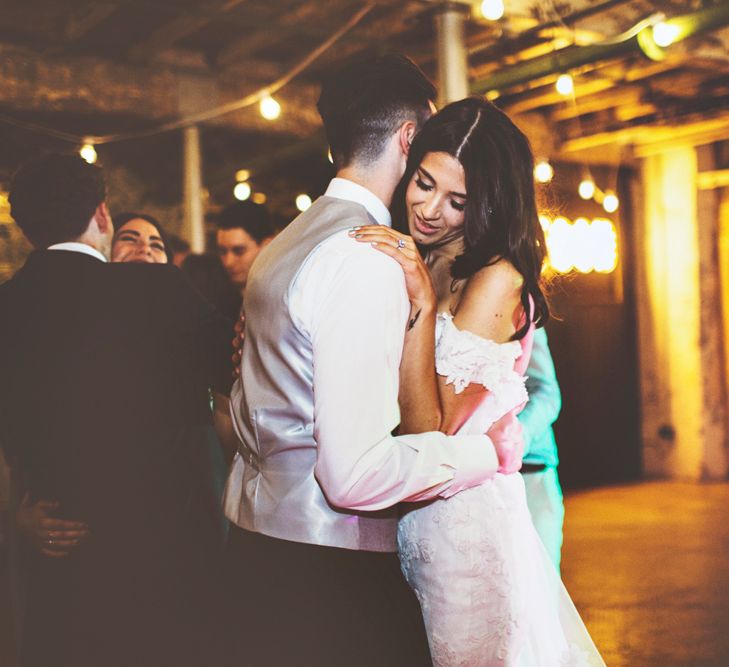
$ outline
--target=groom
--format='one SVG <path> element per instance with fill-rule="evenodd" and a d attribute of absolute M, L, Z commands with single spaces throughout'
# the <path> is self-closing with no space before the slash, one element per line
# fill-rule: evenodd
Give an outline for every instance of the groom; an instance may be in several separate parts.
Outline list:
<path fill-rule="evenodd" d="M 400 575 L 396 554 L 397 503 L 449 496 L 489 479 L 500 466 L 510 469 L 520 456 L 521 436 L 514 419 L 488 436 L 392 435 L 398 424 L 398 372 L 405 331 L 412 317 L 400 266 L 386 256 L 347 237 L 351 226 L 391 223 L 388 207 L 405 168 L 410 142 L 430 114 L 436 90 L 419 69 L 404 56 L 387 56 L 348 66 L 324 84 L 318 104 L 338 172 L 325 193 L 260 253 L 249 275 L 245 297 L 247 321 L 241 375 L 232 392 L 233 417 L 242 442 L 231 469 L 224 501 L 226 513 L 233 525 L 228 549 L 238 604 L 234 609 L 245 638 L 242 665 L 348 665 L 400 667 L 431 664 L 417 602 Z"/>

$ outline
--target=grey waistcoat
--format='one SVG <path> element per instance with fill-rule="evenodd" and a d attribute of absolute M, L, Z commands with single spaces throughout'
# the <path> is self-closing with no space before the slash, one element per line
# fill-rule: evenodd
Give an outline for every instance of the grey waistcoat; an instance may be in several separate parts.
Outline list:
<path fill-rule="evenodd" d="M 318 447 L 313 435 L 313 364 L 311 343 L 294 325 L 289 312 L 288 296 L 290 288 L 304 262 L 319 245 L 335 233 L 357 225 L 375 224 L 364 207 L 356 203 L 324 196 L 298 217 L 259 254 L 249 276 L 245 294 L 246 328 L 241 381 L 235 384 L 231 398 L 235 420 L 242 443 L 226 488 L 226 515 L 240 527 L 275 537 L 300 542 L 360 550 L 396 551 L 396 513 L 394 509 L 375 513 L 360 513 L 335 508 L 329 504 L 314 475 Z"/>

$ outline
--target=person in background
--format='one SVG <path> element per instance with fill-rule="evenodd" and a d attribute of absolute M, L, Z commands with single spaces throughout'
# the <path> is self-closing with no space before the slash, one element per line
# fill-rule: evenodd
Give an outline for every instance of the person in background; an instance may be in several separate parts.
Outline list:
<path fill-rule="evenodd" d="M 185 260 L 190 254 L 191 249 L 189 243 L 180 237 L 174 234 L 169 234 L 167 239 L 168 243 L 168 251 L 171 256 L 171 263 L 172 263 L 179 268 L 181 268 Z"/>
<path fill-rule="evenodd" d="M 107 667 L 219 664 L 223 661 L 218 591 L 219 526 L 207 507 L 214 499 L 201 471 L 207 460 L 207 451 L 196 433 L 210 422 L 206 391 L 211 385 L 226 393 L 229 386 L 229 323 L 195 292 L 175 268 L 132 261 L 107 265 L 112 250 L 114 227 L 106 205 L 103 173 L 76 155 L 52 154 L 25 164 L 13 178 L 9 196 L 13 218 L 37 250 L 12 279 L 0 287 L 0 316 L 6 325 L 0 331 L 0 443 L 23 481 L 30 503 L 44 500 L 54 504 L 53 518 L 82 520 L 90 530 L 77 549 L 58 559 L 42 550 L 56 547 L 57 532 L 49 527 L 43 536 L 43 547 L 27 557 L 29 589 L 20 651 L 23 667 L 103 665 Z"/>
<path fill-rule="evenodd" d="M 265 206 L 248 201 L 234 203 L 224 208 L 218 218 L 216 240 L 218 255 L 231 283 L 235 286 L 242 296 L 251 266 L 259 253 L 275 236 L 275 228 L 270 215 Z"/>
<path fill-rule="evenodd" d="M 241 296 L 240 289 L 232 284 L 218 257 L 212 254 L 207 253 L 200 255 L 190 254 L 182 264 L 181 269 L 196 289 L 221 313 L 234 322 L 238 319 L 241 305 Z"/>
<path fill-rule="evenodd" d="M 115 263 L 127 262 L 140 263 L 157 263 L 166 264 L 171 262 L 171 254 L 169 250 L 167 237 L 161 225 L 153 216 L 142 213 L 130 212 L 122 212 L 113 217 L 115 232 L 112 244 L 111 261 Z"/>
<path fill-rule="evenodd" d="M 519 416 L 523 431 L 525 443 L 524 457 L 521 472 L 525 483 L 528 507 L 535 527 L 551 559 L 558 571 L 560 567 L 564 510 L 562 494 L 557 471 L 558 453 L 552 426 L 557 419 L 561 409 L 561 395 L 545 329 L 539 329 L 535 332 L 531 359 L 526 371 L 527 379 L 526 384 L 529 400 Z"/>

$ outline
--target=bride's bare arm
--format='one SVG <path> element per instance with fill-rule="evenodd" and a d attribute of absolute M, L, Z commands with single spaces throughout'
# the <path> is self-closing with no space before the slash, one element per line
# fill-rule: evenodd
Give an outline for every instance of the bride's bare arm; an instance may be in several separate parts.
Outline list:
<path fill-rule="evenodd" d="M 457 395 L 445 378 L 436 374 L 435 363 L 435 333 L 436 299 L 429 272 L 410 238 L 386 227 L 368 226 L 350 232 L 358 241 L 371 243 L 376 248 L 396 260 L 402 267 L 411 304 L 411 312 L 405 335 L 400 371 L 399 401 L 401 413 L 400 434 L 419 433 L 438 430 L 448 434 L 454 434 L 481 402 L 487 390 L 481 385 L 473 384 Z M 454 318 L 454 323 L 457 327 L 498 343 L 508 342 L 515 331 L 513 317 L 520 300 L 522 277 L 509 262 L 500 261 L 491 266 L 485 267 L 472 276 L 465 287 Z"/>

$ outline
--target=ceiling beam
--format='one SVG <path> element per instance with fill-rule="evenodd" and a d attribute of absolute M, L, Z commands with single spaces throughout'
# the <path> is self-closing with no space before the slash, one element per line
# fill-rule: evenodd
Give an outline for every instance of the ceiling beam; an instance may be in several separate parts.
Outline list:
<path fill-rule="evenodd" d="M 522 113 L 551 106 L 562 105 L 566 108 L 573 106 L 571 99 L 557 92 L 551 84 L 541 89 L 535 94 L 531 92 L 515 99 L 507 99 L 500 105 L 512 113 Z M 615 82 L 607 79 L 594 79 L 575 84 L 575 96 L 580 102 L 592 95 L 615 88 Z"/>
<path fill-rule="evenodd" d="M 127 118 L 125 130 L 130 124 L 143 127 L 179 118 L 185 88 L 182 75 L 170 67 L 142 67 L 115 63 L 95 58 L 44 58 L 33 52 L 0 45 L 3 84 L 0 88 L 0 107 L 19 118 L 26 112 L 42 114 L 75 114 L 81 117 L 95 117 L 109 129 L 88 133 L 117 132 L 108 117 Z M 265 121 L 255 108 L 248 108 L 222 117 L 210 123 L 236 130 L 305 137 L 320 126 L 315 107 L 319 87 L 294 81 L 276 94 L 282 108 L 281 118 L 273 122 Z M 243 79 L 221 78 L 208 74 L 199 76 L 208 83 L 212 91 L 217 91 L 217 99 L 209 98 L 209 106 L 213 107 L 241 98 L 257 89 L 259 85 Z"/>
<path fill-rule="evenodd" d="M 711 118 L 701 117 L 690 117 L 676 118 L 672 123 L 658 122 L 654 123 L 619 127 L 605 131 L 586 132 L 583 136 L 564 141 L 560 148 L 563 153 L 571 153 L 610 146 L 616 144 L 625 146 L 632 145 L 637 157 L 643 157 L 677 144 L 688 144 L 699 145 L 729 139 L 729 112 L 721 111 L 713 114 Z"/>
<path fill-rule="evenodd" d="M 96 2 L 87 4 L 83 11 L 72 14 L 64 27 L 61 41 L 50 46 L 44 50 L 44 55 L 56 55 L 81 39 L 114 13 L 119 7 L 119 2 Z"/>
<path fill-rule="evenodd" d="M 561 107 L 550 110 L 548 114 L 551 121 L 559 122 L 576 118 L 580 116 L 594 113 L 616 107 L 633 106 L 643 103 L 644 92 L 643 88 L 636 86 L 619 86 L 586 97 L 578 97 L 577 104 L 566 104 Z"/>
<path fill-rule="evenodd" d="M 184 13 L 164 24 L 155 30 L 142 41 L 132 47 L 128 53 L 129 60 L 133 62 L 142 62 L 148 60 L 155 54 L 165 50 L 189 35 L 203 28 L 214 20 L 219 19 L 232 10 L 242 4 L 246 0 L 217 0 L 204 5 L 210 13 L 202 14 L 192 14 Z"/>

